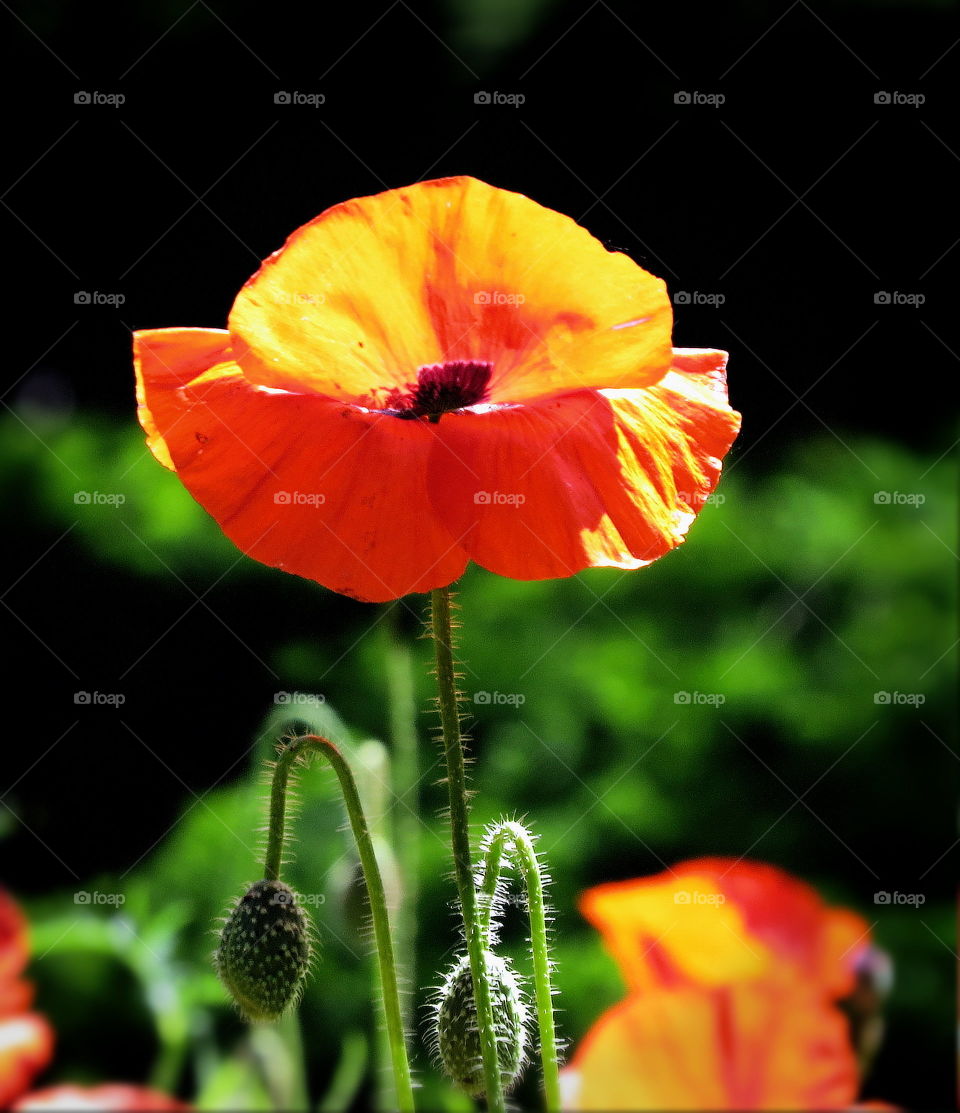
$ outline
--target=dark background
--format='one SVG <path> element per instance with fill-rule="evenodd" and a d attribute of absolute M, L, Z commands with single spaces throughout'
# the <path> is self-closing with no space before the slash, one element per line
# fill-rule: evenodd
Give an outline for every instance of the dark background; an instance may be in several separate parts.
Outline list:
<path fill-rule="evenodd" d="M 7 543 L 1 552 L 8 662 L 4 877 L 16 893 L 37 899 L 94 875 L 120 873 L 152 848 L 195 794 L 237 776 L 224 754 L 243 754 L 278 684 L 277 643 L 321 644 L 327 665 L 344 653 L 335 693 L 338 709 L 365 732 L 384 732 L 382 707 L 351 669 L 351 647 L 374 620 L 374 609 L 234 560 L 226 546 L 176 561 L 158 541 L 150 576 L 102 556 L 112 524 L 91 535 L 79 528 L 38 477 L 63 466 L 62 491 L 82 487 L 71 452 L 85 432 L 106 472 L 123 446 L 100 429 L 130 431 L 133 415 L 130 330 L 169 325 L 223 326 L 236 289 L 293 229 L 335 202 L 430 177 L 468 173 L 568 214 L 683 292 L 723 296 L 722 305 L 676 304 L 675 344 L 731 349 L 731 401 L 746 414 L 734 457 L 758 485 L 803 456 L 806 443 L 824 444 L 822 485 L 854 463 L 863 437 L 933 461 L 953 445 L 957 242 L 956 5 L 941 3 L 662 4 L 531 2 L 294 6 L 177 2 L 96 6 L 52 2 L 4 7 L 2 231 L 8 275 L 4 298 Z M 857 811 L 857 828 L 882 860 L 890 889 L 951 846 L 956 760 L 907 719 L 892 735 L 898 773 L 890 785 L 880 750 L 830 805 Z M 874 1088 L 881 1097 L 922 1108 L 952 1099 L 952 935 L 928 970 L 939 1005 L 937 1032 L 910 1033 Z M 577 885 L 658 869 L 594 847 L 583 877 L 569 881 L 570 918 Z M 728 850 L 716 813 L 663 848 L 668 857 Z M 828 845 L 806 849 L 808 874 L 831 875 L 847 894 L 855 867 Z M 76 690 L 123 691 L 125 728 L 111 708 L 75 711 Z M 945 901 L 955 888 L 949 852 L 926 883 Z M 321 107 L 275 104 L 278 91 L 324 95 Z M 523 94 L 522 106 L 475 104 L 477 91 Z M 74 103 L 77 92 L 124 95 L 122 106 Z M 417 600 L 396 611 L 401 631 L 418 634 Z M 925 97 L 920 107 L 874 102 L 882 91 Z M 678 92 L 724 96 L 721 106 L 675 103 Z M 879 291 L 924 296 L 923 305 L 876 303 Z M 122 305 L 75 303 L 79 291 L 122 296 Z M 761 714 L 752 743 L 770 741 Z M 478 750 L 495 743 L 479 725 Z M 508 618 L 490 636 L 512 637 Z"/>

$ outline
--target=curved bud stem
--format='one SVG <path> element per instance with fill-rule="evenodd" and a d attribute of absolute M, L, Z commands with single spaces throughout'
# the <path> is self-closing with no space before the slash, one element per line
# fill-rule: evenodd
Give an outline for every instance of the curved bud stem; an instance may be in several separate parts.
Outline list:
<path fill-rule="evenodd" d="M 485 952 L 485 933 L 478 912 L 471 855 L 464 750 L 460 727 L 455 667 L 453 660 L 450 588 L 446 587 L 431 591 L 431 630 L 434 642 L 439 709 L 447 771 L 452 843 L 456 879 L 472 976 L 483 1067 L 486 1100 L 489 1113 L 504 1113 L 505 1105 L 499 1063 L 494 1013 Z"/>
<path fill-rule="evenodd" d="M 359 854 L 369 898 L 378 959 L 387 1033 L 391 1055 L 399 1113 L 413 1113 L 414 1105 L 411 1077 L 404 1035 L 395 961 L 384 888 L 371 837 L 352 772 L 338 747 L 320 735 L 303 735 L 284 743 L 275 766 L 272 784 L 265 875 L 268 880 L 276 880 L 281 860 L 287 785 L 291 768 L 309 754 L 318 753 L 327 759 L 337 775 Z"/>
<path fill-rule="evenodd" d="M 548 1113 L 558 1113 L 561 1107 L 558 1053 L 552 1000 L 551 963 L 549 955 L 544 892 L 544 877 L 531 834 L 523 825 L 513 821 L 502 821 L 486 829 L 484 840 L 485 849 L 477 896 L 485 946 L 489 946 L 494 911 L 497 901 L 504 855 L 522 876 L 527 896 L 536 1005 L 545 1100 Z"/>
<path fill-rule="evenodd" d="M 278 881 L 280 877 L 285 836 L 287 789 L 291 769 L 300 757 L 300 752 L 296 747 L 284 742 L 278 754 L 278 758 L 275 764 L 271 784 L 267 838 L 263 875 L 266 881 Z"/>

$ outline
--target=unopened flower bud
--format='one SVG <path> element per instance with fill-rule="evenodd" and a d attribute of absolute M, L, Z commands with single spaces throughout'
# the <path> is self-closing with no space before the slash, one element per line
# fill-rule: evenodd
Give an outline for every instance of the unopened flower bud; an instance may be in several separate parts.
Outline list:
<path fill-rule="evenodd" d="M 280 880 L 262 880 L 253 884 L 237 903 L 224 924 L 215 958 L 218 974 L 243 1015 L 250 1021 L 277 1019 L 289 1005 L 298 999 L 307 976 L 311 952 L 310 924 L 293 891 Z"/>
<path fill-rule="evenodd" d="M 449 1077 L 471 1097 L 478 1098 L 485 1094 L 484 1074 L 471 969 L 468 956 L 463 955 L 447 974 L 434 1002 L 434 1044 L 438 1060 Z M 526 1062 L 528 1041 L 527 1008 L 518 978 L 506 960 L 489 951 L 484 951 L 490 989 L 501 1079 L 505 1093 L 516 1083 Z"/>

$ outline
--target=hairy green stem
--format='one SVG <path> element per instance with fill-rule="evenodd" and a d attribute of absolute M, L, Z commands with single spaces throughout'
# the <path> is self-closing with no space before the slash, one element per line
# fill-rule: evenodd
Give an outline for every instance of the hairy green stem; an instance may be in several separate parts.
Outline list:
<path fill-rule="evenodd" d="M 264 864 L 264 879 L 270 881 L 279 880 L 285 836 L 286 809 L 287 789 L 290 769 L 297 756 L 297 751 L 292 748 L 285 748 L 275 764 L 271 787 L 267 836 L 267 845 Z"/>
<path fill-rule="evenodd" d="M 298 759 L 309 753 L 319 753 L 327 759 L 337 775 L 359 854 L 369 899 L 378 959 L 385 1020 L 393 1069 L 399 1113 L 413 1113 L 414 1105 L 411 1077 L 405 1042 L 395 960 L 384 887 L 373 843 L 352 772 L 339 749 L 326 738 L 310 734 L 291 739 L 284 747 L 275 765 L 271 795 L 268 841 L 265 863 L 265 879 L 278 880 L 282 848 L 287 784 L 291 767 Z"/>
<path fill-rule="evenodd" d="M 504 854 L 522 875 L 527 897 L 535 993 L 545 1100 L 548 1113 L 557 1113 L 560 1109 L 559 1064 L 552 998 L 551 972 L 548 945 L 543 876 L 531 835 L 523 825 L 512 821 L 503 821 L 487 831 L 487 846 L 478 896 L 484 934 L 488 941 Z"/>
<path fill-rule="evenodd" d="M 463 741 L 461 736 L 455 668 L 453 660 L 450 588 L 446 587 L 431 591 L 431 617 L 438 689 L 438 701 L 447 771 L 452 845 L 456 879 L 472 976 L 483 1065 L 486 1101 L 490 1113 L 504 1113 L 505 1107 L 499 1064 L 493 1009 L 485 955 L 486 934 L 480 919 L 475 892 L 469 833 L 469 821 Z"/>

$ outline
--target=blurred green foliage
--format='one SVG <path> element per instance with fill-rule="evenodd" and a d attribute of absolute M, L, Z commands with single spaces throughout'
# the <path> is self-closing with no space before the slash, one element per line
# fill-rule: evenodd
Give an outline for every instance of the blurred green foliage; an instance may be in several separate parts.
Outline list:
<path fill-rule="evenodd" d="M 878 1063 L 922 1061 L 937 1049 L 949 1057 L 952 901 L 933 866 L 952 841 L 954 762 L 940 737 L 952 715 L 955 501 L 950 463 L 862 437 L 845 445 L 825 435 L 788 449 L 770 473 L 754 474 L 749 455 L 734 455 L 719 491 L 679 550 L 639 574 L 597 570 L 568 581 L 517 583 L 471 568 L 460 589 L 465 706 L 473 739 L 477 824 L 509 813 L 526 815 L 552 868 L 563 1032 L 573 1043 L 623 990 L 616 968 L 576 912 L 577 894 L 590 883 L 656 872 L 684 856 L 731 853 L 779 863 L 866 915 L 898 966 L 889 1042 Z M 275 708 L 231 783 L 184 803 L 183 818 L 128 877 L 88 879 L 87 888 L 126 895 L 122 908 L 64 909 L 62 893 L 31 902 L 41 1000 L 62 1036 L 58 1076 L 110 1075 L 109 1051 L 81 1038 L 92 1012 L 101 1023 L 108 994 L 115 1022 L 143 1031 L 143 1075 L 199 1094 L 213 1108 L 262 1108 L 291 1090 L 298 1055 L 296 1030 L 247 1032 L 233 1015 L 210 969 L 211 929 L 233 896 L 257 876 L 263 764 L 290 714 Z M 251 597 L 277 573 L 242 558 L 172 476 L 147 457 L 139 433 L 93 419 L 43 427 L 44 444 L 8 416 L 4 429 L 6 492 L 52 529 L 71 525 L 92 559 L 144 579 L 232 573 Z M 370 956 L 356 897 L 356 864 L 331 775 L 318 767 L 307 774 L 290 882 L 312 898 L 324 951 L 300 1013 L 314 1093 L 326 1093 L 336 1070 L 340 1096 L 361 1083 L 371 1054 Z M 290 642 L 277 615 L 268 660 L 290 691 L 316 692 L 319 676 L 328 702 L 297 705 L 298 718 L 344 742 L 355 756 L 364 738 L 387 736 L 386 622 L 362 637 L 380 611 L 359 606 L 335 637 Z M 419 1005 L 456 943 L 435 749 L 427 716 L 420 719 L 422 826 L 418 966 L 409 979 Z M 367 748 L 365 786 L 385 835 L 412 796 L 398 803 L 381 750 Z M 873 905 L 873 891 L 900 888 L 926 871 L 930 879 L 925 907 Z M 464 1109 L 417 1052 L 428 1107 Z M 123 493 L 123 504 L 75 508 L 76 491 Z M 418 643 L 418 706 L 429 706 L 428 646 Z M 505 945 L 523 960 L 523 926 L 509 923 Z M 884 692 L 921 694 L 923 706 L 879 702 Z M 884 499 L 880 492 L 923 494 L 922 505 Z M 420 611 L 420 598 L 397 605 Z"/>

